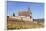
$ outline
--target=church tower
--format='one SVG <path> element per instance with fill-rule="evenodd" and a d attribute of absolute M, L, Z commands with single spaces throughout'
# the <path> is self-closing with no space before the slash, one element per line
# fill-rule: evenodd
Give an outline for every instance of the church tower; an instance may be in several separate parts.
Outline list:
<path fill-rule="evenodd" d="M 28 11 L 30 14 L 29 15 L 31 16 L 29 16 L 31 20 L 32 21 L 33 21 L 32 16 L 32 12 L 30 8 L 31 7 L 28 7 Z"/>
<path fill-rule="evenodd" d="M 30 14 L 28 15 L 32 16 L 32 13 L 30 7 L 28 7 L 28 11 Z"/>

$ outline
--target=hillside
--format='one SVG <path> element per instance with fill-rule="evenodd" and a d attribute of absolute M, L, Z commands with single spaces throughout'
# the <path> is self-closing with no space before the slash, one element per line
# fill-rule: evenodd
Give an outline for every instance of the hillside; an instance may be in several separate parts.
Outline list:
<path fill-rule="evenodd" d="M 8 17 L 7 18 L 7 29 L 27 29 L 36 28 L 40 28 L 44 27 L 44 24 L 40 22 L 35 23 L 30 21 L 26 21 L 14 19 L 12 19 Z M 34 19 L 35 22 L 40 20 L 38 20 L 38 19 Z"/>

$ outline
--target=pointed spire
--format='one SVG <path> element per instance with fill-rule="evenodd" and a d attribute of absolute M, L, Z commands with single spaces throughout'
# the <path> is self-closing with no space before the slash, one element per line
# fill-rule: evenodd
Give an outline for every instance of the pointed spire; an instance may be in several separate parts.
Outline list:
<path fill-rule="evenodd" d="M 28 11 L 30 11 L 30 7 L 28 7 Z"/>
<path fill-rule="evenodd" d="M 28 13 L 29 11 L 32 15 L 32 13 L 29 5 L 28 9 Z"/>

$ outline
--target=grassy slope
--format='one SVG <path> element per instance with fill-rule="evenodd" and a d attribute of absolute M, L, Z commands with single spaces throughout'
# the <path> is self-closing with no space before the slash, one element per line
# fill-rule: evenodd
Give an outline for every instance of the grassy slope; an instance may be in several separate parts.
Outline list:
<path fill-rule="evenodd" d="M 39 23 L 38 21 L 38 23 L 30 22 L 26 21 L 28 22 L 20 21 L 16 20 L 18 21 L 9 21 L 8 24 L 8 29 L 28 29 L 35 28 L 39 28 L 44 27 L 44 25 Z"/>

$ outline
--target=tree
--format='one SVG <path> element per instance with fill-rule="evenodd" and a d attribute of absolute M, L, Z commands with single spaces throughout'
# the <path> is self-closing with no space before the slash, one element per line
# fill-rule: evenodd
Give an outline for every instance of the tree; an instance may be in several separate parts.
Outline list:
<path fill-rule="evenodd" d="M 15 16 L 15 13 L 13 13 L 13 16 Z"/>

